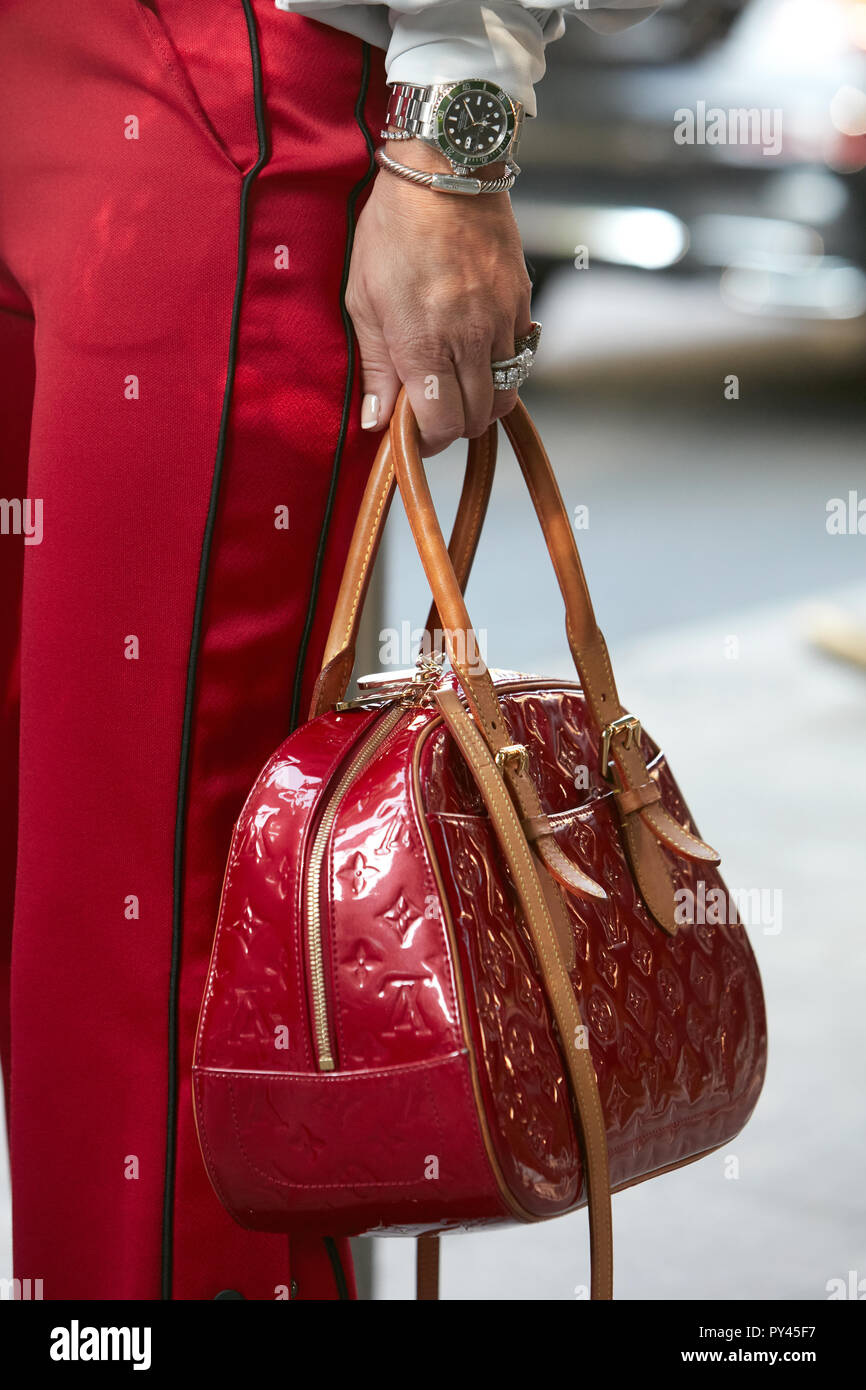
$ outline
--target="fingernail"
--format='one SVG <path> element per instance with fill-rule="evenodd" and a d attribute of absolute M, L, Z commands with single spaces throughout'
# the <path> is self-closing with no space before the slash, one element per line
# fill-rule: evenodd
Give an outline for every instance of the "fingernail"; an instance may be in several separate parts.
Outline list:
<path fill-rule="evenodd" d="M 380 404 L 379 396 L 372 394 L 365 394 L 362 401 L 361 424 L 362 429 L 372 429 L 377 427 L 379 422 Z"/>

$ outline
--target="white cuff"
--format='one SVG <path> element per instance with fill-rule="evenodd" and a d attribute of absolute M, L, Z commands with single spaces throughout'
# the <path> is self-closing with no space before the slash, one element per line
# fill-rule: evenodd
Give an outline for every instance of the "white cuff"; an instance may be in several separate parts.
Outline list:
<path fill-rule="evenodd" d="M 534 86 L 545 73 L 545 44 L 561 33 L 561 15 L 541 10 L 538 17 L 518 3 L 467 4 L 462 0 L 453 0 L 419 12 L 401 13 L 397 7 L 391 9 L 392 38 L 386 56 L 387 81 L 422 85 L 457 81 L 470 77 L 494 81 L 513 97 L 522 102 L 529 117 L 536 114 Z"/>

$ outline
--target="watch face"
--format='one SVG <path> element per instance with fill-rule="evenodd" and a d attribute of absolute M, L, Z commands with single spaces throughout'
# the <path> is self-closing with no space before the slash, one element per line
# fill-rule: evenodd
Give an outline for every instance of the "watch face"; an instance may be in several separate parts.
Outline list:
<path fill-rule="evenodd" d="M 494 84 L 480 81 L 467 81 L 457 85 L 441 102 L 437 111 L 438 143 L 448 158 L 460 165 L 471 167 L 492 163 L 502 158 L 512 140 L 515 124 L 514 108 L 506 93 Z"/>

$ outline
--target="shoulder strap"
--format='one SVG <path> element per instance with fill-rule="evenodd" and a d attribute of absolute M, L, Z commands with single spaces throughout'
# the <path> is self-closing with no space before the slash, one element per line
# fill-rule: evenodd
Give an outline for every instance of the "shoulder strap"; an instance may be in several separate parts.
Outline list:
<path fill-rule="evenodd" d="M 439 1296 L 440 1241 L 438 1236 L 432 1234 L 419 1237 L 416 1243 L 416 1301 L 436 1301 Z"/>
<path fill-rule="evenodd" d="M 543 869 L 541 875 L 492 752 L 454 690 L 442 690 L 434 698 L 481 792 L 516 888 L 558 1030 L 563 1059 L 568 1073 L 581 1137 L 588 1194 L 591 1253 L 591 1298 L 602 1300 L 612 1298 L 613 1278 L 611 1206 L 605 1123 L 587 1037 L 553 921 L 550 892 L 557 893 Z"/>

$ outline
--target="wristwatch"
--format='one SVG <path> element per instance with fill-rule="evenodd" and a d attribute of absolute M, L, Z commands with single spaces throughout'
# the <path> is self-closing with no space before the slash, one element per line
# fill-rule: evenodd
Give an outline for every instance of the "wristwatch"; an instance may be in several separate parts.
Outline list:
<path fill-rule="evenodd" d="M 449 161 L 454 175 L 466 175 L 493 163 L 504 161 L 512 174 L 519 174 L 516 156 L 524 115 L 524 106 L 493 82 L 470 78 L 459 82 L 422 86 L 399 83 L 392 84 L 383 138 L 398 139 L 418 138 L 440 150 Z"/>

